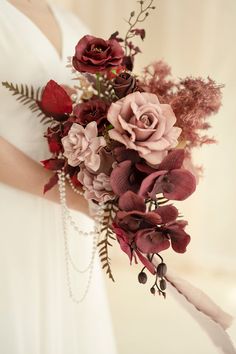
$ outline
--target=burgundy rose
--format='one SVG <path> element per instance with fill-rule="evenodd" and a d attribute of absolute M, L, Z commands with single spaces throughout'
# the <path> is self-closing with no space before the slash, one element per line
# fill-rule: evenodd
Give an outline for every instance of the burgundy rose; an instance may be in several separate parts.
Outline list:
<path fill-rule="evenodd" d="M 82 103 L 75 106 L 73 112 L 75 117 L 73 117 L 73 121 L 82 125 L 85 126 L 92 121 L 96 121 L 98 128 L 100 132 L 104 126 L 105 123 L 107 118 L 107 112 L 109 107 L 107 103 L 103 100 L 99 99 L 92 99 L 90 100 Z"/>
<path fill-rule="evenodd" d="M 49 147 L 50 152 L 54 154 L 59 154 L 59 153 L 64 151 L 64 149 L 62 143 L 62 138 L 67 135 L 72 125 L 72 122 L 69 122 L 68 120 L 64 122 L 53 126 L 48 128 L 46 133 L 45 136 L 47 139 Z"/>
<path fill-rule="evenodd" d="M 94 73 L 103 72 L 112 67 L 116 67 L 120 65 L 122 61 L 124 54 L 123 50 L 121 46 L 118 41 L 114 39 L 106 40 L 92 36 L 86 35 L 80 40 L 76 46 L 75 50 L 75 54 L 72 62 L 75 69 L 80 72 L 86 72 L 94 74 Z"/>
<path fill-rule="evenodd" d="M 115 78 L 113 84 L 113 88 L 115 92 L 116 95 L 119 99 L 124 97 L 133 92 L 136 91 L 137 87 L 137 83 L 136 78 L 131 75 L 127 72 L 122 72 Z"/>

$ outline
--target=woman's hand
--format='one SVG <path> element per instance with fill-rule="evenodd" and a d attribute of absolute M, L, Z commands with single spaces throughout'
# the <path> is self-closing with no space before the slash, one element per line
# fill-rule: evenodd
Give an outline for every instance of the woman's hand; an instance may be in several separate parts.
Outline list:
<path fill-rule="evenodd" d="M 56 186 L 45 194 L 43 192 L 44 186 L 52 175 L 52 172 L 45 169 L 39 164 L 1 137 L 0 138 L 0 182 L 4 183 L 12 187 L 32 194 L 38 196 L 56 203 L 59 203 L 59 192 Z M 68 184 L 66 188 L 67 203 L 69 208 L 76 210 L 88 215 L 89 213 L 88 202 L 81 196 L 76 194 Z"/>

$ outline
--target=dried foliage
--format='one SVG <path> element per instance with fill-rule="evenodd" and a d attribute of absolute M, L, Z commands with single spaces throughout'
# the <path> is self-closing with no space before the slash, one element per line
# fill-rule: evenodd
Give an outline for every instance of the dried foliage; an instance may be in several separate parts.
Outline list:
<path fill-rule="evenodd" d="M 25 85 L 21 84 L 20 85 L 11 83 L 6 81 L 1 84 L 11 92 L 13 96 L 17 96 L 16 99 L 18 101 L 24 105 L 27 105 L 32 112 L 34 113 L 39 112 L 36 116 L 42 119 L 40 121 L 45 123 L 46 124 L 50 123 L 52 120 L 43 113 L 40 108 L 38 104 L 39 101 L 41 97 L 41 88 L 38 88 L 36 91 L 33 86 L 28 87 L 25 83 Z"/>
<path fill-rule="evenodd" d="M 112 202 L 108 202 L 106 205 L 101 231 L 101 236 L 99 236 L 103 239 L 98 243 L 99 253 L 100 259 L 102 264 L 102 268 L 105 270 L 108 275 L 108 276 L 113 282 L 115 281 L 112 273 L 110 260 L 109 253 L 109 247 L 113 247 L 111 242 L 116 239 L 112 230 L 111 229 L 111 225 L 115 215 L 117 208 Z"/>
<path fill-rule="evenodd" d="M 158 97 L 161 103 L 165 103 L 170 104 L 176 116 L 177 120 L 176 125 L 182 129 L 181 137 L 183 142 L 186 143 L 188 149 L 206 144 L 214 143 L 215 139 L 210 137 L 205 133 L 211 126 L 208 120 L 210 116 L 218 112 L 221 105 L 221 90 L 224 85 L 218 85 L 209 77 L 205 80 L 201 78 L 196 78 L 188 77 L 184 79 L 176 80 L 171 76 L 171 70 L 169 66 L 162 61 L 158 61 L 146 67 L 145 66 L 143 79 L 140 80 L 140 84 L 145 91 L 155 93 Z"/>

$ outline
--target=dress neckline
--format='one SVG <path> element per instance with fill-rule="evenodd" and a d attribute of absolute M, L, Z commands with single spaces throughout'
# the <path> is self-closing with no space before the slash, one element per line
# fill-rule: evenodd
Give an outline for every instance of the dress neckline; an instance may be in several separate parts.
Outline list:
<path fill-rule="evenodd" d="M 60 45 L 61 43 L 60 53 L 58 50 L 48 37 L 46 35 L 36 23 L 29 17 L 15 6 L 7 0 L 4 1 L 10 6 L 8 7 L 10 7 L 29 24 L 35 29 L 41 37 L 42 38 L 47 42 L 54 52 L 59 61 L 61 62 L 64 60 L 65 56 L 64 50 L 65 46 L 65 38 L 63 30 L 63 27 L 60 20 L 60 17 L 53 4 L 48 1 L 47 2 L 48 7 L 52 14 L 57 24 L 60 31 Z"/>

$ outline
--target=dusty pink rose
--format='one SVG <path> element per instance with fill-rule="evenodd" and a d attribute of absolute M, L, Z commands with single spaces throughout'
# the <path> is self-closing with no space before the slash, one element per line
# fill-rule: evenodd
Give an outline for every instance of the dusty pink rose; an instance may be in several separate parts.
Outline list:
<path fill-rule="evenodd" d="M 84 195 L 87 200 L 92 200 L 92 199 L 100 203 L 104 203 L 114 198 L 114 196 L 110 183 L 110 178 L 104 173 L 100 173 L 96 175 L 91 173 L 83 166 L 77 176 L 78 181 L 83 185 L 83 190 L 84 188 L 85 193 Z"/>
<path fill-rule="evenodd" d="M 64 148 L 64 155 L 68 160 L 68 164 L 74 167 L 79 165 L 80 163 L 84 162 L 85 166 L 92 171 L 97 171 L 100 166 L 100 157 L 99 152 L 100 148 L 106 145 L 105 138 L 97 136 L 98 132 L 97 126 L 96 122 L 90 122 L 85 128 L 79 124 L 75 123 L 71 126 L 67 136 L 62 139 L 62 143 Z"/>
<path fill-rule="evenodd" d="M 169 150 L 173 148 L 177 145 L 179 136 L 181 132 L 180 128 L 173 126 L 176 122 L 176 118 L 170 105 L 166 104 L 161 104 L 155 94 L 143 92 L 135 92 L 112 104 L 108 112 L 108 119 L 115 129 L 109 130 L 110 138 L 124 144 L 128 148 L 138 151 L 139 155 L 143 158 L 150 164 L 154 166 L 160 163 L 167 154 Z"/>

